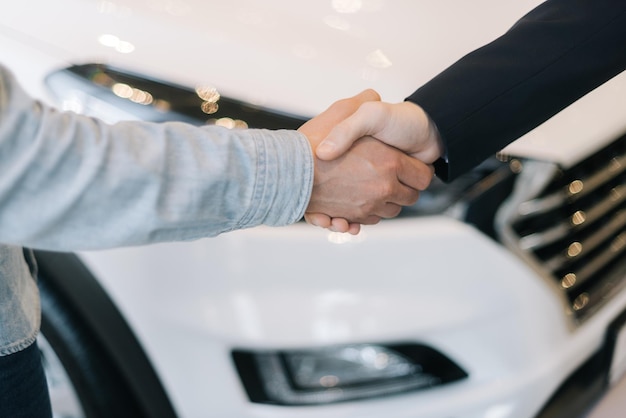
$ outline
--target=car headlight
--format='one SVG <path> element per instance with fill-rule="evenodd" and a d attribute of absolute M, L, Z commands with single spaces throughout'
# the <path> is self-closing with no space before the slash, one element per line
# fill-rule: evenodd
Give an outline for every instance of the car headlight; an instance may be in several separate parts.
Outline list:
<path fill-rule="evenodd" d="M 234 360 L 250 399 L 254 402 L 288 405 L 313 405 L 395 394 L 415 390 L 424 389 L 458 380 L 468 376 L 463 370 L 442 354 L 426 346 L 410 344 L 389 346 L 373 344 L 353 344 L 314 349 L 279 351 L 250 351 L 238 350 L 233 353 Z"/>

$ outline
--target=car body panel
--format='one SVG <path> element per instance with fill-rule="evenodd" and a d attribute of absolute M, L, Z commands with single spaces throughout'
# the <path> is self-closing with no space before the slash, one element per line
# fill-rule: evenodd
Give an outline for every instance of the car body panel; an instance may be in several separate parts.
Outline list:
<path fill-rule="evenodd" d="M 181 417 L 401 417 L 528 418 L 534 416 L 575 368 L 603 347 L 606 326 L 626 307 L 626 292 L 621 291 L 583 324 L 575 324 L 562 296 L 541 271 L 474 228 L 447 214 L 385 221 L 355 237 L 334 234 L 302 224 L 277 229 L 257 228 L 191 242 L 79 253 L 81 258 L 109 293 L 145 349 Z M 540 1 L 385 1 L 379 0 L 308 2 L 271 1 L 131 0 L 120 1 L 66 0 L 53 2 L 25 1 L 12 4 L 0 17 L 0 44 L 5 62 L 32 95 L 57 105 L 43 84 L 49 72 L 78 63 L 99 62 L 186 86 L 214 84 L 225 95 L 287 113 L 313 116 L 336 99 L 372 86 L 388 101 L 399 101 L 462 55 L 498 36 Z M 409 341 L 432 345 L 466 369 L 470 378 L 449 385 L 395 396 L 321 406 L 285 407 L 250 403 L 234 369 L 230 352 L 236 348 L 261 350 L 317 347 L 346 343 L 392 343 Z M 504 153 L 571 166 L 614 139 L 626 129 L 626 78 L 623 73 L 508 147 Z"/>
<path fill-rule="evenodd" d="M 596 351 L 605 328 L 588 323 L 574 334 L 559 297 L 520 261 L 469 226 L 440 217 L 385 221 L 384 227 L 366 227 L 362 235 L 353 238 L 314 229 L 302 224 L 280 229 L 257 228 L 190 243 L 169 244 L 82 254 L 83 260 L 98 277 L 116 278 L 104 283 L 146 345 L 183 416 L 197 416 L 208 407 L 215 416 L 312 416 L 322 411 L 329 416 L 381 416 L 391 401 L 398 417 L 437 417 L 449 412 L 451 396 L 458 413 L 475 410 L 483 414 L 490 408 L 511 408 L 510 417 L 526 417 L 534 415 L 563 378 L 569 364 L 576 364 Z M 213 380 L 212 375 L 228 376 L 231 347 L 265 349 L 311 347 L 352 342 L 404 342 L 408 340 L 428 344 L 445 352 L 471 374 L 469 381 L 401 396 L 347 406 L 282 408 L 256 405 L 233 413 L 228 406 L 246 404 L 240 383 L 229 379 Z M 626 302 L 624 294 L 594 320 L 602 323 L 616 315 Z M 205 388 L 206 397 L 189 392 L 188 387 Z"/>
<path fill-rule="evenodd" d="M 137 0 L 65 0 L 61 3 L 29 1 L 14 4 L 0 19 L 5 31 L 68 63 L 102 62 L 185 85 L 212 85 L 224 94 L 254 104 L 304 116 L 316 115 L 337 98 L 353 95 L 366 88 L 375 88 L 386 101 L 401 101 L 415 89 L 462 56 L 505 32 L 516 20 L 541 1 L 529 0 L 506 3 L 490 0 L 466 2 L 452 0 L 419 2 L 370 0 L 301 3 L 297 6 L 286 0 L 259 3 L 249 0 L 239 0 L 226 3 L 213 1 Z M 626 76 L 622 75 L 556 117 L 555 121 L 539 128 L 507 149 L 511 154 L 552 160 L 570 166 L 594 147 L 599 148 L 626 129 Z M 597 134 L 595 142 L 588 141 L 589 133 Z M 598 109 L 597 103 L 612 104 Z M 38 12 L 32 13 L 34 3 Z"/>

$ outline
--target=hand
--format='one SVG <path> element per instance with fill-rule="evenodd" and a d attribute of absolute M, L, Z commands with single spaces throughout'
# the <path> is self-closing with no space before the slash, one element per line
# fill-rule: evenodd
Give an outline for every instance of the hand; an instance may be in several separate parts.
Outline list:
<path fill-rule="evenodd" d="M 336 125 L 352 114 L 358 109 L 360 105 L 369 101 L 380 101 L 380 96 L 375 90 L 368 89 L 353 97 L 340 100 L 334 103 L 325 111 L 316 117 L 303 124 L 298 130 L 307 136 L 314 153 L 318 145 L 330 132 Z M 360 229 L 360 224 L 356 223 L 349 224 L 346 220 L 338 218 L 332 222 L 329 216 L 321 214 L 314 214 L 308 213 L 304 215 L 308 223 L 343 232 L 349 232 L 356 235 Z M 335 224 L 334 228 L 331 224 Z"/>
<path fill-rule="evenodd" d="M 414 204 L 418 199 L 419 191 L 427 188 L 433 175 L 432 167 L 406 154 L 371 137 L 359 139 L 343 156 L 331 161 L 316 160 L 313 190 L 305 218 L 310 223 L 342 232 L 359 233 L 360 224 L 375 224 L 382 218 L 396 217 L 403 206 Z"/>
<path fill-rule="evenodd" d="M 369 102 L 376 102 L 381 100 L 380 95 L 375 91 L 371 89 L 367 89 L 352 97 L 339 100 L 335 102 L 327 109 L 301 126 L 298 131 L 306 135 L 314 151 L 320 142 L 329 135 L 333 128 L 350 116 L 359 109 L 362 104 Z"/>
<path fill-rule="evenodd" d="M 410 155 L 427 163 L 432 163 L 443 155 L 443 145 L 436 127 L 422 108 L 411 102 L 393 104 L 374 101 L 364 103 L 349 117 L 339 123 L 319 145 L 316 151 L 316 156 L 322 160 L 333 160 L 347 151 L 353 143 L 363 136 L 370 135 L 405 152 Z M 318 213 L 307 213 L 304 218 L 311 224 L 341 232 L 358 233 L 360 228 L 358 224 L 350 224 L 344 219 L 331 217 Z"/>
<path fill-rule="evenodd" d="M 392 104 L 378 101 L 363 103 L 352 115 L 348 117 L 331 130 L 329 134 L 319 145 L 316 150 L 317 157 L 323 160 L 333 160 L 346 152 L 355 141 L 364 136 L 371 136 L 385 143 L 395 147 L 420 160 L 431 164 L 443 155 L 443 146 L 436 127 L 422 108 L 411 102 Z"/>
<path fill-rule="evenodd" d="M 370 138 L 354 145 L 354 149 L 341 158 L 331 162 L 326 162 L 316 158 L 313 191 L 305 219 L 310 223 L 342 232 L 359 233 L 361 223 L 370 224 L 376 223 L 383 217 L 392 217 L 397 215 L 403 205 L 413 204 L 418 196 L 418 191 L 427 187 L 432 177 L 432 168 L 396 150 Z M 374 90 L 367 90 L 354 97 L 337 101 L 324 112 L 303 125 L 299 131 L 307 136 L 314 151 L 321 140 L 339 123 L 351 115 L 363 104 L 381 99 Z"/>

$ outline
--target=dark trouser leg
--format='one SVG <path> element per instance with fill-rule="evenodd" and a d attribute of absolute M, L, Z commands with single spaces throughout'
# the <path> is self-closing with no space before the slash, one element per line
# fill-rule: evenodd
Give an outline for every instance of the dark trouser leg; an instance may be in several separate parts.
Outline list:
<path fill-rule="evenodd" d="M 39 350 L 36 343 L 19 352 L 5 356 L 0 356 L 0 417 L 23 418 L 50 418 L 52 415 L 48 390 Z"/>

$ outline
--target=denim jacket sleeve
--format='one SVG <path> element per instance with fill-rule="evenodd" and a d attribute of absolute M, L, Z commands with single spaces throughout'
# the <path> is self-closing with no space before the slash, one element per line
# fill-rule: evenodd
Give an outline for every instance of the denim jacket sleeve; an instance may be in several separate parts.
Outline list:
<path fill-rule="evenodd" d="M 180 123 L 121 122 L 113 125 L 91 118 L 50 108 L 30 98 L 5 68 L 0 67 L 0 243 L 58 250 L 83 250 L 178 240 L 190 240 L 263 224 L 275 226 L 286 225 L 300 220 L 309 201 L 313 178 L 313 156 L 306 137 L 295 131 L 233 130 L 217 127 L 197 127 Z"/>

